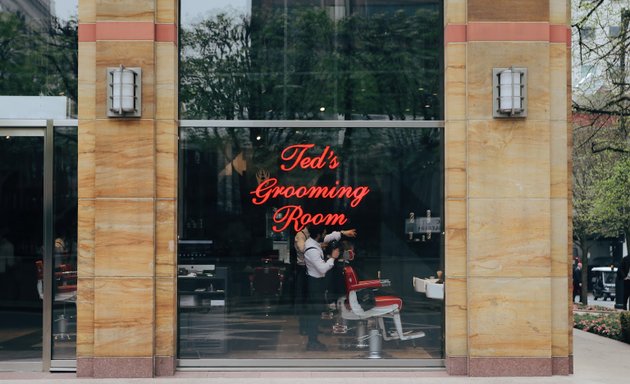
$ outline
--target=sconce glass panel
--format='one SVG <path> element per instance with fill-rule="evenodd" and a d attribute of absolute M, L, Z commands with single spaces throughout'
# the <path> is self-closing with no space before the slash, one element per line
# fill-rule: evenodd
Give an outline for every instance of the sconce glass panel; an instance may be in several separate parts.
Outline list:
<path fill-rule="evenodd" d="M 516 117 L 525 117 L 527 114 L 527 68 L 520 68 L 511 67 L 509 68 L 493 68 L 493 117 L 497 118 Z"/>
<path fill-rule="evenodd" d="M 139 67 L 127 68 L 121 65 L 120 67 L 111 67 L 107 69 L 108 83 L 108 117 L 141 117 L 141 70 Z"/>

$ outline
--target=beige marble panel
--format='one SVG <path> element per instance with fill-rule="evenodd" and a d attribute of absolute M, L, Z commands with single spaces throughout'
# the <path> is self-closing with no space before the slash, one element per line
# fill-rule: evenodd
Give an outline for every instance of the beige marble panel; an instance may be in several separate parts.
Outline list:
<path fill-rule="evenodd" d="M 78 13 L 79 23 L 96 23 L 96 0 L 78 0 Z"/>
<path fill-rule="evenodd" d="M 77 283 L 77 332 L 76 349 L 77 357 L 94 357 L 94 282 L 92 278 L 85 278 L 81 276 L 81 271 L 79 270 L 80 276 Z"/>
<path fill-rule="evenodd" d="M 550 97 L 550 119 L 554 121 L 567 121 L 567 103 L 571 104 L 566 94 L 567 74 L 567 70 L 566 51 L 569 49 L 565 43 L 549 44 L 550 60 L 550 81 L 549 85 Z"/>
<path fill-rule="evenodd" d="M 142 119 L 154 119 L 155 111 L 155 49 L 153 41 L 96 41 L 96 112 L 97 118 L 107 118 L 107 67 L 119 67 L 121 64 L 127 67 L 140 67 L 142 70 Z"/>
<path fill-rule="evenodd" d="M 468 213 L 468 268 L 469 276 L 534 277 L 550 276 L 551 268 L 550 241 L 550 200 L 532 199 L 528 200 L 522 199 L 470 199 Z"/>
<path fill-rule="evenodd" d="M 177 241 L 176 232 L 176 223 L 177 219 L 176 210 L 177 203 L 174 198 L 173 200 L 158 200 L 157 204 L 156 225 L 156 276 L 163 277 L 172 277 L 176 276 L 176 268 L 177 262 L 176 245 Z"/>
<path fill-rule="evenodd" d="M 527 87 L 528 99 L 528 105 L 527 120 L 548 120 L 550 107 L 549 84 L 549 42 L 469 42 L 467 47 L 468 63 L 467 69 L 468 91 L 467 100 L 468 118 L 473 120 L 486 119 L 492 119 L 492 69 L 512 66 L 519 67 L 524 67 L 528 69 L 528 83 Z"/>
<path fill-rule="evenodd" d="M 568 273 L 567 265 L 570 264 L 572 254 L 567 253 L 568 245 L 568 241 L 567 234 L 569 231 L 567 219 L 568 215 L 567 208 L 567 199 L 551 199 L 551 258 L 552 262 L 551 267 L 551 275 L 554 277 L 567 277 Z"/>
<path fill-rule="evenodd" d="M 96 130 L 96 146 L 95 161 L 96 165 L 95 186 L 95 197 L 139 198 L 141 197 L 150 198 L 155 196 L 155 186 L 154 158 L 155 154 L 154 141 L 155 129 L 154 122 L 149 120 L 98 120 Z"/>
<path fill-rule="evenodd" d="M 549 121 L 521 120 L 490 120 L 486 121 L 469 121 L 468 126 L 468 197 L 491 198 L 548 198 L 550 194 L 550 150 L 549 146 L 550 134 Z"/>
<path fill-rule="evenodd" d="M 94 357 L 153 357 L 155 288 L 153 278 L 100 278 L 96 277 L 94 283 Z"/>
<path fill-rule="evenodd" d="M 177 102 L 178 80 L 177 67 L 178 59 L 178 48 L 176 44 L 168 42 L 157 42 L 156 47 L 156 119 L 168 119 L 173 120 L 177 118 L 178 108 Z"/>
<path fill-rule="evenodd" d="M 78 273 L 80 277 L 88 278 L 94 276 L 95 234 L 95 204 L 94 200 L 80 200 L 78 202 L 78 260 Z"/>
<path fill-rule="evenodd" d="M 446 226 L 445 259 L 445 268 L 446 276 L 453 277 L 465 277 L 467 273 L 467 267 L 466 262 L 467 258 L 466 247 L 467 233 L 466 200 L 446 200 L 446 217 L 445 222 Z"/>
<path fill-rule="evenodd" d="M 466 0 L 447 0 L 444 2 L 445 24 L 465 24 L 467 21 L 467 17 Z"/>
<path fill-rule="evenodd" d="M 466 207 L 467 201 L 464 199 L 448 199 L 446 202 L 446 227 L 450 229 L 467 229 L 467 205 Z"/>
<path fill-rule="evenodd" d="M 150 200 L 109 200 L 97 199 L 95 225 L 96 229 L 95 242 L 95 276 L 117 276 L 132 277 L 139 276 L 148 277 L 154 275 L 154 202 Z"/>
<path fill-rule="evenodd" d="M 169 278 L 160 278 L 156 280 L 156 339 L 155 354 L 159 356 L 175 356 L 176 351 L 177 305 L 177 296 L 175 280 L 176 276 Z"/>
<path fill-rule="evenodd" d="M 445 168 L 454 168 L 465 169 L 466 167 L 467 154 L 466 143 L 466 121 L 451 120 L 446 122 L 444 130 L 445 142 Z"/>
<path fill-rule="evenodd" d="M 467 331 L 468 327 L 467 310 L 467 283 L 465 278 L 447 278 L 445 288 L 445 329 L 446 353 L 448 357 L 459 356 L 466 356 L 468 353 L 468 338 Z"/>
<path fill-rule="evenodd" d="M 571 301 L 571 299 L 568 288 L 571 281 L 567 275 L 562 277 L 553 277 L 551 280 L 551 291 L 552 303 L 551 307 L 552 323 L 552 352 L 553 356 L 568 356 L 571 351 L 569 348 L 569 333 L 572 333 L 573 322 L 568 320 L 572 317 L 567 303 Z"/>
<path fill-rule="evenodd" d="M 517 22 L 536 22 L 540 21 L 544 22 L 548 21 L 549 15 L 549 0 L 530 0 L 526 1 L 516 0 L 503 0 L 499 1 L 493 0 L 467 0 L 468 8 L 468 21 L 475 21 L 504 22 L 506 21 Z"/>
<path fill-rule="evenodd" d="M 551 282 L 549 278 L 485 278 L 469 277 L 468 282 L 469 353 L 469 357 L 551 357 Z"/>
<path fill-rule="evenodd" d="M 177 123 L 173 120 L 157 120 L 156 124 L 156 166 L 157 198 L 169 198 L 174 199 L 177 195 L 177 182 L 178 136 L 178 128 Z"/>
<path fill-rule="evenodd" d="M 96 169 L 95 162 L 95 122 L 92 120 L 79 120 L 78 133 L 78 139 L 77 186 L 78 199 L 87 199 L 96 197 L 94 189 Z"/>
<path fill-rule="evenodd" d="M 570 155 L 569 148 L 569 142 L 567 126 L 567 121 L 551 121 L 550 126 L 551 152 L 550 156 L 551 164 L 551 188 L 550 192 L 552 198 L 561 198 L 565 199 L 568 197 L 569 185 L 571 178 L 571 168 L 569 168 Z"/>
<path fill-rule="evenodd" d="M 467 118 L 466 79 L 467 43 L 450 43 L 445 46 L 445 121 L 458 120 L 464 120 Z"/>
<path fill-rule="evenodd" d="M 178 0 L 156 0 L 157 11 L 156 12 L 156 23 L 177 23 L 178 4 Z"/>
<path fill-rule="evenodd" d="M 549 16 L 549 22 L 552 24 L 567 24 L 570 22 L 570 18 L 568 12 L 570 12 L 570 1 L 566 0 L 549 0 L 550 13 Z"/>
<path fill-rule="evenodd" d="M 78 57 L 78 115 L 79 119 L 94 119 L 96 115 L 95 111 L 96 109 L 96 43 L 92 42 L 79 42 Z"/>
<path fill-rule="evenodd" d="M 154 21 L 155 15 L 155 0 L 135 0 L 131 1 L 127 0 L 123 1 L 119 0 L 96 0 L 96 13 L 97 21 Z"/>
<path fill-rule="evenodd" d="M 445 257 L 445 271 L 447 276 L 456 277 L 461 277 L 466 276 L 467 270 L 467 249 L 466 245 L 467 237 L 467 229 L 446 228 Z"/>
<path fill-rule="evenodd" d="M 457 168 L 447 168 L 445 172 L 446 173 L 445 178 L 446 185 L 445 189 L 446 197 L 453 199 L 461 199 L 467 197 L 467 175 L 465 169 Z"/>

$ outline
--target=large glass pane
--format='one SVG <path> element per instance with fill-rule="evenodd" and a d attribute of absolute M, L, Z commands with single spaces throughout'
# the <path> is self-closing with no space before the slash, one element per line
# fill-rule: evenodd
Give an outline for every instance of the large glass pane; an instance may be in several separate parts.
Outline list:
<path fill-rule="evenodd" d="M 379 357 L 395 359 L 419 359 L 442 358 L 443 301 L 414 290 L 413 278 L 437 277 L 442 269 L 443 236 L 441 230 L 443 213 L 442 130 L 433 128 L 182 128 L 180 144 L 180 200 L 178 288 L 179 318 L 179 358 L 264 358 L 275 359 L 310 358 L 367 358 L 372 348 Z M 303 296 L 303 291 L 310 283 L 298 261 L 294 245 L 296 236 L 307 224 L 311 229 L 323 220 L 331 231 L 356 229 L 357 237 L 343 236 L 341 255 L 326 274 L 321 296 Z M 360 280 L 388 279 L 392 283 L 376 292 L 376 303 L 370 301 L 371 290 L 361 291 L 347 287 L 345 282 L 351 275 L 350 266 Z M 313 348 L 306 333 L 312 332 L 318 326 L 317 339 L 326 346 L 326 352 Z M 395 326 L 398 320 L 404 332 L 402 339 Z M 377 316 L 383 305 L 394 307 Z M 353 296 L 361 304 L 361 308 L 352 305 Z M 373 315 L 360 315 L 362 309 Z M 375 345 L 380 340 L 382 349 Z"/>
<path fill-rule="evenodd" d="M 53 250 L 53 270 L 54 280 L 53 286 L 52 325 L 52 359 L 74 359 L 76 355 L 76 306 L 77 284 L 77 204 L 78 200 L 77 191 L 77 127 L 59 127 L 54 130 L 53 228 L 54 244 L 50 244 Z"/>
<path fill-rule="evenodd" d="M 3 134 L 0 138 L 0 362 L 36 362 L 42 359 L 42 296 L 41 284 L 43 276 L 43 161 L 44 137 L 22 137 Z"/>
<path fill-rule="evenodd" d="M 240 119 L 273 120 L 279 119 L 328 120 L 430 120 L 443 118 L 441 61 L 443 41 L 442 0 L 426 0 L 369 1 L 361 0 L 255 0 L 225 1 L 181 0 L 181 45 L 180 83 L 181 117 L 185 119 Z"/>
<path fill-rule="evenodd" d="M 37 118 L 44 119 L 76 117 L 78 37 L 77 32 L 77 12 L 78 0 L 1 0 L 0 5 L 0 118 L 23 119 Z"/>

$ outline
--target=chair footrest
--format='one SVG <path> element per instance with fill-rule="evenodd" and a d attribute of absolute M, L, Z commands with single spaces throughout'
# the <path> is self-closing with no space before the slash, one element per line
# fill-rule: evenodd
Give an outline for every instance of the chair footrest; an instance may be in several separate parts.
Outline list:
<path fill-rule="evenodd" d="M 408 332 L 403 332 L 403 334 L 400 338 L 400 340 L 409 340 L 414 339 L 421 338 L 426 336 L 425 332 L 421 331 L 415 331 L 417 332 L 411 331 L 406 331 Z M 393 332 L 396 333 L 398 332 Z"/>

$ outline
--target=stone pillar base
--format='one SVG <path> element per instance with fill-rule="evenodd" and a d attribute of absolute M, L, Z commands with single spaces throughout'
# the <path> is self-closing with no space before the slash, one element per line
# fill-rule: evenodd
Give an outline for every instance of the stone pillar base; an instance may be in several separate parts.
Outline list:
<path fill-rule="evenodd" d="M 95 357 L 91 358 L 77 358 L 77 377 L 112 378 L 153 378 L 153 358 L 149 357 L 139 357 L 133 358 L 119 357 Z"/>
<path fill-rule="evenodd" d="M 446 365 L 447 373 L 452 376 L 465 376 L 478 377 L 501 376 L 538 376 L 567 375 L 573 374 L 573 356 L 563 357 L 541 358 L 469 358 L 464 356 L 462 357 L 446 357 Z"/>
<path fill-rule="evenodd" d="M 446 357 L 446 367 L 447 373 L 451 376 L 468 376 L 468 358 L 464 356 L 465 357 Z"/>
<path fill-rule="evenodd" d="M 474 377 L 509 376 L 551 376 L 553 373 L 553 365 L 552 358 L 505 358 L 499 357 L 497 358 L 470 358 L 468 362 L 469 376 Z"/>
<path fill-rule="evenodd" d="M 174 356 L 155 356 L 155 376 L 172 376 L 175 374 L 176 364 L 176 360 Z"/>

